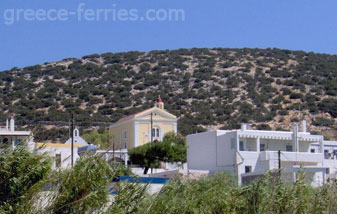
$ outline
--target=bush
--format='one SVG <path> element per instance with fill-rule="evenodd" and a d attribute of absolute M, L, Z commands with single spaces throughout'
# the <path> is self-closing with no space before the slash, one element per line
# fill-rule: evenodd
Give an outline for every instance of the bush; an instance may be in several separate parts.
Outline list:
<path fill-rule="evenodd" d="M 320 117 L 316 117 L 313 121 L 313 125 L 318 126 L 330 126 L 334 125 L 334 120 L 332 120 Z"/>
<path fill-rule="evenodd" d="M 51 168 L 51 159 L 44 155 L 34 154 L 30 152 L 23 146 L 19 146 L 12 150 L 8 148 L 0 153 L 0 213 L 15 213 L 23 207 L 25 206 L 29 206 L 28 200 L 30 199 L 32 193 L 40 189 L 43 184 L 43 180 L 47 177 L 49 172 Z"/>
<path fill-rule="evenodd" d="M 257 130 L 272 130 L 272 128 L 267 124 L 261 124 L 257 125 Z"/>

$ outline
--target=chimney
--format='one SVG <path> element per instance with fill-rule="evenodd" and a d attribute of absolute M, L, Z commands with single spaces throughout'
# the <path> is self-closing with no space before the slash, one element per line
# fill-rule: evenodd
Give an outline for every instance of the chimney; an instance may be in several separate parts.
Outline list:
<path fill-rule="evenodd" d="M 306 125 L 306 120 L 302 120 L 302 132 L 307 132 Z"/>
<path fill-rule="evenodd" d="M 246 131 L 247 129 L 248 124 L 246 123 L 241 123 L 241 131 Z"/>
<path fill-rule="evenodd" d="M 10 121 L 10 131 L 14 132 L 15 130 L 15 122 L 13 116 Z"/>

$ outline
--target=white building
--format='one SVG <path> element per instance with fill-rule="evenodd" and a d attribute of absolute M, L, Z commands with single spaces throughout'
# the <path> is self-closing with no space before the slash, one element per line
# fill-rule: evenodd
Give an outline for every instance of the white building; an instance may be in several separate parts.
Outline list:
<path fill-rule="evenodd" d="M 89 144 L 80 136 L 80 133 L 77 127 L 76 129 L 75 127 L 74 132 L 74 145 L 80 145 L 85 146 Z M 66 144 L 70 144 L 72 143 L 72 139 L 71 137 L 64 143 Z"/>
<path fill-rule="evenodd" d="M 298 125 L 294 124 L 294 132 L 274 131 L 249 130 L 246 124 L 242 124 L 241 130 L 220 130 L 188 135 L 187 138 L 187 156 L 188 168 L 192 170 L 208 170 L 212 173 L 219 171 L 227 171 L 238 177 L 238 183 L 241 184 L 247 182 L 255 177 L 262 176 L 266 171 L 279 168 L 279 162 L 282 169 L 282 179 L 289 181 L 294 181 L 298 172 L 303 171 L 313 186 L 319 186 L 326 182 L 328 177 L 336 177 L 335 172 L 337 171 L 331 169 L 337 164 L 335 160 L 324 159 L 324 145 L 323 136 L 319 135 L 313 135 L 306 131 L 306 124 L 304 120 L 302 123 L 302 130 L 298 132 Z"/>
<path fill-rule="evenodd" d="M 7 118 L 6 122 L 6 126 L 2 128 L 1 126 L 0 129 L 0 149 L 2 149 L 8 146 L 10 146 L 14 149 L 19 143 L 23 143 L 27 145 L 29 149 L 30 148 L 34 147 L 34 142 L 33 138 L 32 133 L 31 131 L 16 131 L 15 128 L 15 121 L 13 117 L 10 121 Z"/>
<path fill-rule="evenodd" d="M 55 158 L 55 160 L 53 166 L 55 168 L 66 168 L 71 167 L 72 160 L 71 157 L 71 144 L 72 138 L 69 138 L 66 142 L 65 144 L 59 143 L 35 143 L 35 150 L 38 152 L 42 153 L 46 152 L 51 156 Z M 78 129 L 76 129 L 78 128 L 74 129 L 74 137 L 73 158 L 73 162 L 75 165 L 76 160 L 80 157 L 78 153 L 78 148 L 80 148 L 88 145 L 88 144 L 84 139 L 80 137 L 80 133 Z"/>
<path fill-rule="evenodd" d="M 324 147 L 324 158 L 323 165 L 329 167 L 327 174 L 328 174 L 328 178 L 332 179 L 336 179 L 337 171 L 337 141 L 323 141 Z M 310 150 L 310 152 L 315 153 L 318 151 L 319 144 L 312 144 Z"/>

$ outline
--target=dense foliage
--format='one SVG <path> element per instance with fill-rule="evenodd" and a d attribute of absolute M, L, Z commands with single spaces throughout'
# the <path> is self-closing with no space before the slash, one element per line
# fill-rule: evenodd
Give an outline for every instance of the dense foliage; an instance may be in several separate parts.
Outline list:
<path fill-rule="evenodd" d="M 99 132 L 95 130 L 90 132 L 89 132 L 82 136 L 85 141 L 91 144 L 98 145 L 99 145 L 101 149 L 109 149 L 114 150 L 113 145 L 113 135 L 108 130 L 102 131 L 104 132 L 100 133 Z"/>
<path fill-rule="evenodd" d="M 17 124 L 35 126 L 39 124 L 44 126 L 51 123 L 59 128 L 68 124 L 71 112 L 74 112 L 78 125 L 83 128 L 106 125 L 122 117 L 152 106 L 158 94 L 163 98 L 167 110 L 179 117 L 178 130 L 184 135 L 204 130 L 213 125 L 224 128 L 238 128 L 241 122 L 249 122 L 269 129 L 267 125 L 274 129 L 288 129 L 292 120 L 300 120 L 303 113 L 314 130 L 321 131 L 327 129 L 326 122 L 316 118 L 323 118 L 335 122 L 329 128 L 336 128 L 337 106 L 337 56 L 276 49 L 229 49 L 217 48 L 213 49 L 183 49 L 168 51 L 137 52 L 94 54 L 78 59 L 65 59 L 59 62 L 32 66 L 21 69 L 15 68 L 0 73 L 0 122 L 11 114 L 16 114 Z M 38 133 L 38 140 L 61 140 L 65 130 L 58 132 L 53 130 L 46 136 L 43 131 Z"/>
<path fill-rule="evenodd" d="M 31 153 L 23 146 L 19 146 L 14 151 L 8 148 L 4 150 L 0 153 L 0 213 L 14 213 L 30 199 L 31 193 L 42 187 L 41 186 L 42 182 L 47 176 L 51 168 L 51 159 L 44 155 L 39 155 Z"/>
<path fill-rule="evenodd" d="M 163 162 L 178 163 L 182 164 L 187 161 L 186 146 L 186 138 L 178 134 L 176 135 L 173 131 L 164 136 L 163 141 L 150 143 L 130 149 L 128 152 L 130 159 L 131 163 L 138 165 L 144 168 L 144 174 L 147 174 L 148 168 L 159 168 L 161 163 Z"/>
<path fill-rule="evenodd" d="M 329 184 L 319 188 L 313 188 L 309 185 L 305 183 L 305 179 L 300 176 L 294 184 L 285 183 L 276 178 L 266 174 L 264 178 L 245 186 L 237 186 L 232 177 L 226 174 L 221 173 L 210 177 L 206 177 L 200 180 L 187 180 L 177 179 L 165 185 L 161 191 L 157 194 L 152 196 L 149 200 L 145 201 L 139 213 L 159 214 L 164 213 L 168 214 L 183 213 L 200 213 L 209 214 L 213 213 L 262 214 L 278 213 L 280 214 L 303 213 L 318 214 L 327 213 L 332 214 L 336 212 L 337 206 L 337 183 Z"/>
<path fill-rule="evenodd" d="M 236 184 L 235 178 L 225 173 L 221 173 L 195 180 L 178 177 L 165 184 L 159 192 L 151 195 L 147 192 L 148 186 L 136 183 L 118 182 L 113 188 L 116 194 L 112 195 L 108 185 L 114 177 L 121 175 L 119 170 L 114 170 L 98 156 L 88 156 L 77 161 L 73 169 L 54 171 L 50 170 L 50 160 L 44 155 L 39 155 L 29 152 L 25 149 L 19 147 L 13 151 L 7 150 L 3 152 L 0 161 L 1 190 L 0 213 L 9 214 L 52 214 L 59 213 L 84 214 L 95 213 L 110 214 L 114 213 L 120 214 L 133 213 L 148 214 L 165 213 L 170 214 L 183 213 L 200 213 L 209 214 L 213 213 L 262 214 L 277 213 L 282 214 L 297 213 L 320 214 L 324 213 L 334 214 L 337 209 L 337 183 L 330 183 L 318 188 L 311 187 L 302 176 L 298 177 L 295 183 L 286 183 L 281 181 L 275 173 L 267 174 L 261 179 L 256 180 L 247 185 L 240 186 Z M 14 160 L 14 155 L 19 158 Z"/>

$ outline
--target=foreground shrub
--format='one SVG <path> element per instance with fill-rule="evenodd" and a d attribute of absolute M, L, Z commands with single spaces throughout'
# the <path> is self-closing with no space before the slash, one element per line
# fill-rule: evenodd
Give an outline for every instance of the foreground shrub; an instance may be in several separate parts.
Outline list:
<path fill-rule="evenodd" d="M 80 214 L 89 213 L 93 213 L 100 210 L 108 201 L 108 191 L 107 187 L 108 183 L 112 181 L 113 173 L 109 168 L 106 162 L 98 156 L 88 156 L 90 157 L 82 158 L 77 161 L 73 169 L 61 172 L 54 178 L 57 183 L 54 183 L 57 187 L 54 191 L 50 200 L 50 205 L 46 208 L 47 212 L 58 214 L 70 214 L 75 213 Z"/>
<path fill-rule="evenodd" d="M 13 150 L 8 148 L 4 150 L 0 153 L 0 213 L 16 213 L 18 209 L 25 205 L 31 196 L 36 190 L 40 188 L 43 183 L 43 181 L 47 176 L 50 170 L 51 166 L 51 159 L 44 155 L 35 154 L 30 152 L 23 146 L 18 146 Z"/>
<path fill-rule="evenodd" d="M 327 184 L 320 188 L 314 188 L 307 184 L 304 177 L 300 176 L 294 184 L 282 182 L 278 177 L 267 173 L 263 178 L 243 186 L 237 186 L 232 177 L 224 173 L 219 173 L 214 176 L 204 178 L 198 181 L 185 180 L 177 179 L 167 184 L 163 188 L 157 195 L 153 195 L 150 199 L 144 202 L 140 213 L 203 213 L 207 214 L 216 213 L 242 213 L 246 214 L 257 213 L 261 214 L 278 213 L 290 214 L 291 213 L 335 213 L 337 206 L 337 183 Z"/>
<path fill-rule="evenodd" d="M 280 180 L 276 173 L 269 173 L 247 185 L 238 186 L 235 178 L 225 173 L 221 173 L 195 180 L 179 177 L 174 178 L 169 182 L 157 193 L 150 195 L 147 191 L 148 185 L 127 182 L 111 183 L 112 179 L 128 171 L 110 165 L 98 156 L 88 156 L 77 161 L 74 168 L 66 170 L 54 171 L 50 170 L 50 159 L 43 155 L 39 155 L 28 152 L 25 148 L 19 147 L 13 151 L 7 149 L 0 157 L 0 186 L 1 190 L 0 213 L 35 214 L 73 214 L 110 213 L 169 214 L 184 213 L 209 214 L 213 213 L 264 214 L 276 213 L 283 214 L 320 213 L 335 214 L 337 209 L 337 182 L 326 184 L 319 188 L 312 188 L 300 173 L 295 183 L 287 183 Z M 108 185 L 112 185 L 115 194 L 111 195 Z"/>

